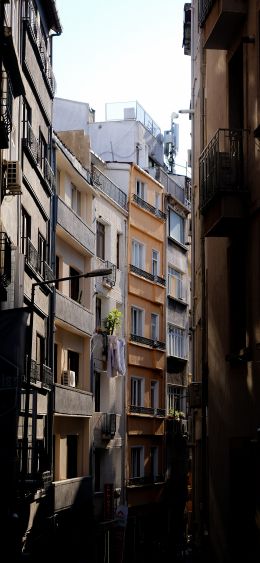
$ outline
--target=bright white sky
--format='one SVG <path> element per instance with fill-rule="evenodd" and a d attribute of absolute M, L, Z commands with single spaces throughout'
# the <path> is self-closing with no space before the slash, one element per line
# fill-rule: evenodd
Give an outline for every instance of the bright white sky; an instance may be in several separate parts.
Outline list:
<path fill-rule="evenodd" d="M 62 36 L 53 39 L 53 63 L 57 86 L 56 96 L 89 103 L 95 111 L 96 122 L 105 120 L 105 103 L 110 102 L 138 101 L 145 110 L 161 128 L 162 133 L 171 127 L 171 114 L 181 109 L 188 109 L 190 105 L 190 57 L 184 54 L 182 46 L 184 0 L 108 0 L 55 0 L 63 30 Z M 185 168 L 187 160 L 187 149 L 191 147 L 189 115 L 183 114 L 176 121 L 180 126 L 179 151 L 175 161 Z M 178 173 L 185 173 L 185 169 L 175 167 Z"/>

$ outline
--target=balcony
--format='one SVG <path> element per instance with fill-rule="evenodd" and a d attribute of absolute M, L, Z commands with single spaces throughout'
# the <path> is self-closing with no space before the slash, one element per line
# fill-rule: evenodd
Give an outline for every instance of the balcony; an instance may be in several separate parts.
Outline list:
<path fill-rule="evenodd" d="M 11 282 L 11 241 L 5 232 L 0 232 L 0 301 L 4 301 L 7 297 L 6 288 Z"/>
<path fill-rule="evenodd" d="M 166 280 L 165 279 L 161 277 L 150 273 L 145 271 L 138 267 L 132 264 L 130 264 L 130 271 L 148 280 L 159 284 L 163 286 L 167 285 L 166 284 Z"/>
<path fill-rule="evenodd" d="M 109 447 L 110 440 L 113 440 L 113 447 L 122 447 L 122 438 L 118 430 L 120 426 L 120 415 L 115 413 L 103 412 L 95 412 L 92 419 L 94 432 L 93 430 L 94 443 L 95 447 L 100 448 L 104 448 Z"/>
<path fill-rule="evenodd" d="M 243 21 L 247 13 L 248 8 L 248 4 L 247 0 L 199 0 L 199 25 L 204 28 L 204 47 L 207 49 L 229 49 L 242 26 Z"/>
<path fill-rule="evenodd" d="M 93 332 L 93 314 L 90 312 L 76 301 L 65 295 L 56 290 L 56 310 L 55 315 L 57 320 L 61 321 L 66 327 L 69 326 L 74 328 L 75 330 L 91 336 Z"/>
<path fill-rule="evenodd" d="M 80 477 L 61 481 L 57 481 L 53 483 L 54 493 L 54 504 L 53 508 L 55 512 L 61 510 L 77 505 L 84 505 L 92 499 L 92 478 L 89 476 L 85 477 Z"/>
<path fill-rule="evenodd" d="M 121 207 L 127 211 L 127 194 L 125 193 L 118 187 L 107 177 L 98 169 L 95 167 L 93 167 L 93 181 L 94 185 L 98 187 L 98 188 L 110 198 Z"/>
<path fill-rule="evenodd" d="M 25 240 L 25 259 L 26 263 L 35 273 L 39 275 L 46 281 L 51 281 L 54 277 L 53 271 L 46 261 L 42 260 L 40 253 L 36 249 L 28 236 Z"/>
<path fill-rule="evenodd" d="M 59 196 L 58 198 L 58 213 L 57 222 L 60 227 L 65 231 L 66 236 L 71 237 L 82 247 L 90 253 L 93 254 L 95 253 L 95 237 L 94 233 L 82 219 L 74 212 L 72 208 L 67 205 Z"/>
<path fill-rule="evenodd" d="M 167 219 L 166 218 L 166 214 L 160 210 L 161 209 L 156 208 L 141 198 L 135 194 L 133 194 L 133 201 L 140 207 L 146 210 L 151 213 L 155 216 L 163 220 Z"/>
<path fill-rule="evenodd" d="M 12 106 L 13 98 L 10 81 L 7 76 L 7 73 L 3 72 L 2 87 L 2 95 L 0 101 L 0 149 L 8 148 L 9 144 L 9 137 L 12 127 Z"/>
<path fill-rule="evenodd" d="M 51 368 L 44 364 L 38 364 L 35 360 L 31 360 L 30 379 L 30 383 L 47 390 L 51 390 L 53 385 L 53 374 Z"/>
<path fill-rule="evenodd" d="M 190 211 L 191 207 L 191 182 L 190 178 L 184 176 L 182 182 L 183 183 L 178 183 L 171 175 L 167 173 L 160 167 L 154 167 L 147 169 L 148 173 L 160 183 L 162 184 L 169 195 L 172 198 L 183 204 L 187 211 Z"/>
<path fill-rule="evenodd" d="M 112 269 L 112 273 L 108 275 L 103 277 L 97 277 L 96 280 L 96 286 L 98 291 L 102 286 L 108 288 L 106 289 L 111 289 L 115 286 L 116 282 L 116 278 L 117 272 L 116 265 L 111 262 L 107 260 L 104 260 L 96 256 L 95 261 L 94 269 Z"/>
<path fill-rule="evenodd" d="M 93 412 L 93 396 L 91 393 L 72 387 L 55 384 L 54 389 L 54 413 L 59 415 L 80 416 L 92 416 Z"/>
<path fill-rule="evenodd" d="M 241 228 L 241 222 L 245 217 L 246 197 L 247 193 L 246 182 L 246 162 L 243 157 L 245 146 L 246 136 L 244 131 L 238 130 L 219 129 L 213 138 L 200 156 L 200 210 L 204 217 L 204 232 L 205 236 L 229 236 L 233 234 L 235 230 Z"/>
<path fill-rule="evenodd" d="M 140 487 L 152 485 L 157 483 L 161 483 L 164 482 L 164 476 L 162 475 L 146 475 L 148 476 L 131 477 L 127 482 L 127 486 L 130 487 Z"/>
<path fill-rule="evenodd" d="M 161 417 L 165 417 L 165 413 L 166 413 L 165 409 L 149 407 L 139 406 L 134 405 L 130 405 L 129 408 L 129 413 L 136 414 L 147 415 Z"/>
<path fill-rule="evenodd" d="M 148 346 L 154 349 L 158 349 L 165 350 L 166 344 L 165 346 L 165 342 L 162 342 L 157 340 L 149 339 L 139 335 L 135 334 L 131 333 L 133 334 L 130 334 L 130 340 L 133 342 L 138 343 L 143 345 Z"/>

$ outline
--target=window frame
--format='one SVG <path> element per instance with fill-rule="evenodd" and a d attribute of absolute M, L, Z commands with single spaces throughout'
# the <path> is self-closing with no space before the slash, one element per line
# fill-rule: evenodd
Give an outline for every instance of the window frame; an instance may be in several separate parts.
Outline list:
<path fill-rule="evenodd" d="M 140 478 L 144 477 L 144 448 L 145 447 L 136 445 L 131 447 L 130 453 L 131 459 L 131 478 Z"/>
<path fill-rule="evenodd" d="M 181 244 L 184 245 L 185 241 L 185 218 L 174 210 L 173 209 L 169 209 L 168 222 L 168 233 L 171 238 Z M 179 223 L 172 224 L 175 218 Z"/>
<path fill-rule="evenodd" d="M 143 336 L 144 334 L 144 309 L 141 308 L 134 305 L 132 305 L 131 308 L 131 333 L 135 335 L 136 336 Z M 140 329 L 140 334 L 137 330 L 137 333 L 134 329 L 134 324 L 136 324 L 133 318 L 133 315 L 136 314 L 139 316 L 139 319 L 137 319 L 138 328 Z M 141 326 L 141 330 L 140 328 Z"/>
<path fill-rule="evenodd" d="M 131 376 L 131 382 L 130 380 L 131 388 L 131 406 L 140 407 L 144 406 L 144 378 L 136 376 Z"/>
<path fill-rule="evenodd" d="M 151 339 L 155 341 L 159 339 L 159 315 L 156 313 L 151 312 Z"/>
<path fill-rule="evenodd" d="M 145 201 L 146 189 L 146 184 L 142 180 L 138 179 L 136 181 L 136 196 L 144 201 Z"/>
<path fill-rule="evenodd" d="M 105 224 L 97 220 L 96 223 L 96 256 L 102 260 L 105 260 Z"/>
<path fill-rule="evenodd" d="M 132 265 L 140 269 L 144 270 L 145 268 L 145 245 L 136 239 L 132 239 Z"/>
<path fill-rule="evenodd" d="M 160 270 L 160 252 L 156 249 L 152 249 L 152 273 L 156 278 L 159 274 Z M 155 254 L 156 256 L 156 257 L 154 256 Z M 156 264 L 156 268 L 155 266 Z"/>

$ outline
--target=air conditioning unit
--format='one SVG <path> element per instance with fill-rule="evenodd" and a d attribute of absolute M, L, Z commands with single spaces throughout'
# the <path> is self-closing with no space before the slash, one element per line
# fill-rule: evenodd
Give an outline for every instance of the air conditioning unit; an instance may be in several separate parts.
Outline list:
<path fill-rule="evenodd" d="M 76 385 L 76 383 L 75 372 L 71 370 L 64 370 L 63 373 L 62 381 L 63 385 L 66 385 L 71 387 L 75 387 Z"/>
<path fill-rule="evenodd" d="M 22 188 L 21 190 L 22 182 L 21 166 L 19 161 L 7 161 L 6 166 L 6 178 L 5 195 L 18 195 L 22 193 Z"/>

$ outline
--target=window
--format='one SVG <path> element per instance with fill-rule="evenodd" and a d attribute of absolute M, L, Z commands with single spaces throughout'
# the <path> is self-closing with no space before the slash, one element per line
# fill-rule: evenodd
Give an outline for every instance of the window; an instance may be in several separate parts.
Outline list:
<path fill-rule="evenodd" d="M 39 137 L 39 165 L 42 170 L 44 170 L 44 167 L 45 159 L 47 156 L 47 144 L 45 139 L 43 135 L 40 130 Z"/>
<path fill-rule="evenodd" d="M 158 408 L 158 382 L 154 380 L 152 380 L 151 383 L 151 387 L 150 391 L 151 395 L 151 408 L 155 409 Z"/>
<path fill-rule="evenodd" d="M 151 472 L 151 476 L 154 480 L 155 479 L 158 477 L 158 447 L 156 447 L 152 446 L 150 452 L 150 456 Z"/>
<path fill-rule="evenodd" d="M 132 377 L 131 378 L 131 405 L 134 406 L 143 406 L 143 390 L 144 382 L 142 378 Z"/>
<path fill-rule="evenodd" d="M 99 328 L 101 328 L 102 321 L 101 320 L 101 304 L 102 306 L 101 298 L 97 297 L 96 298 L 95 318 L 95 325 L 96 329 Z"/>
<path fill-rule="evenodd" d="M 60 276 L 60 259 L 58 255 L 56 255 L 56 259 L 55 274 L 55 278 L 59 278 Z M 59 282 L 56 282 L 55 286 L 57 290 L 58 288 L 59 290 Z"/>
<path fill-rule="evenodd" d="M 185 332 L 183 329 L 170 325 L 169 324 L 168 335 L 168 350 L 169 356 L 173 356 L 181 358 L 185 358 L 186 356 L 186 347 Z"/>
<path fill-rule="evenodd" d="M 68 369 L 75 372 L 75 380 L 76 386 L 78 385 L 79 375 L 79 353 L 78 353 L 74 351 L 68 350 Z"/>
<path fill-rule="evenodd" d="M 39 265 L 39 271 L 43 278 L 44 275 L 44 262 L 46 262 L 46 241 L 42 234 L 39 231 L 38 234 L 38 245 Z"/>
<path fill-rule="evenodd" d="M 37 333 L 36 336 L 36 363 L 41 366 L 44 364 L 45 364 L 45 338 L 41 335 Z"/>
<path fill-rule="evenodd" d="M 154 340 L 158 340 L 159 332 L 159 318 L 158 314 L 152 313 L 151 316 L 151 339 Z"/>
<path fill-rule="evenodd" d="M 157 210 L 160 209 L 161 197 L 161 195 L 159 193 L 155 192 L 155 207 Z"/>
<path fill-rule="evenodd" d="M 184 218 L 179 215 L 179 214 L 172 210 L 169 210 L 169 236 L 177 241 L 182 244 L 184 244 Z"/>
<path fill-rule="evenodd" d="M 120 269 L 120 247 L 121 237 L 120 233 L 117 233 L 116 250 L 116 263 L 117 269 Z"/>
<path fill-rule="evenodd" d="M 105 225 L 97 221 L 96 232 L 96 256 L 104 260 L 105 258 Z"/>
<path fill-rule="evenodd" d="M 67 479 L 73 478 L 78 476 L 77 473 L 77 462 L 78 440 L 78 435 L 74 435 L 72 434 L 67 436 Z"/>
<path fill-rule="evenodd" d="M 139 446 L 137 446 L 131 448 L 131 477 L 134 478 L 143 477 L 144 473 L 144 456 L 143 447 Z"/>
<path fill-rule="evenodd" d="M 142 269 L 144 269 L 144 245 L 133 239 L 132 244 L 132 264 L 136 267 Z"/>
<path fill-rule="evenodd" d="M 81 193 L 72 183 L 71 186 L 71 206 L 74 211 L 79 215 L 81 214 Z"/>
<path fill-rule="evenodd" d="M 79 292 L 80 286 L 80 279 L 78 278 L 79 274 L 79 272 L 72 267 L 70 267 L 70 271 L 69 276 L 73 278 L 73 279 L 70 280 L 70 298 L 76 301 L 78 301 L 80 296 Z"/>
<path fill-rule="evenodd" d="M 155 250 L 152 250 L 152 273 L 154 276 L 158 276 L 159 274 L 159 252 Z"/>
<path fill-rule="evenodd" d="M 183 388 L 179 386 L 168 385 L 167 394 L 168 412 L 180 411 L 184 410 L 182 406 L 184 397 L 183 396 Z"/>
<path fill-rule="evenodd" d="M 100 412 L 100 395 L 101 387 L 100 378 L 100 374 L 99 372 L 95 372 L 95 391 L 94 389 L 95 395 L 95 412 Z"/>
<path fill-rule="evenodd" d="M 183 278 L 182 273 L 169 266 L 168 269 L 168 294 L 179 299 L 183 299 L 184 297 L 183 287 L 182 276 Z"/>
<path fill-rule="evenodd" d="M 27 254 L 27 239 L 31 239 L 31 218 L 29 214 L 27 212 L 24 207 L 22 207 L 21 228 L 22 249 L 22 253 Z"/>
<path fill-rule="evenodd" d="M 144 335 L 143 334 L 143 310 L 136 307 L 131 307 L 131 330 L 132 334 L 140 336 Z"/>
<path fill-rule="evenodd" d="M 23 99 L 23 136 L 24 138 L 28 138 L 29 134 L 28 129 L 28 124 L 31 124 L 32 113 L 31 108 L 25 99 Z"/>
<path fill-rule="evenodd" d="M 136 193 L 137 197 L 141 198 L 141 199 L 145 200 L 145 183 L 141 181 L 137 180 L 136 183 Z"/>

